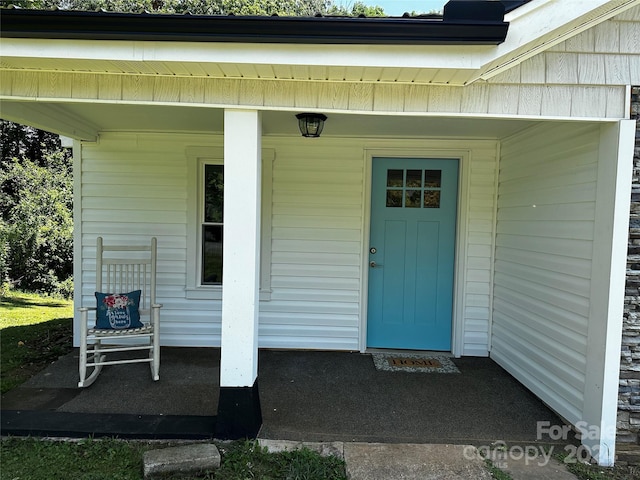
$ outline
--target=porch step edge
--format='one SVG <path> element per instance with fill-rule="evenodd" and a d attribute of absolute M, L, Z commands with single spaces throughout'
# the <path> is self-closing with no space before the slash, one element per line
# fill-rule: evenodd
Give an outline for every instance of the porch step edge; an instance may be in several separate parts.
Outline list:
<path fill-rule="evenodd" d="M 79 413 L 51 411 L 19 410 L 1 410 L 0 435 L 64 437 L 76 438 L 93 437 L 113 437 L 135 439 L 214 439 L 216 416 L 145 415 L 127 414 Z"/>

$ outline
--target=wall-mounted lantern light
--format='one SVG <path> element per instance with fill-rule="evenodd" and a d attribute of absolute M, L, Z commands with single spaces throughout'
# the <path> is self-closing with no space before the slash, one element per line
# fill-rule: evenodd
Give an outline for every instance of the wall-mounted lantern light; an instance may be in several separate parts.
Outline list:
<path fill-rule="evenodd" d="M 319 137 L 323 129 L 325 120 L 327 119 L 327 115 L 316 113 L 301 113 L 296 115 L 300 131 L 303 137 Z"/>

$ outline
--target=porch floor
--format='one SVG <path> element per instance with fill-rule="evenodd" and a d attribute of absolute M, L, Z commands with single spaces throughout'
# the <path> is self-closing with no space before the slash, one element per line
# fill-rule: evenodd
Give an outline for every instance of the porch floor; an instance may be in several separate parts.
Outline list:
<path fill-rule="evenodd" d="M 485 444 L 499 440 L 516 443 L 537 441 L 537 422 L 546 421 L 553 425 L 562 424 L 561 420 L 529 391 L 489 358 L 454 358 L 461 374 L 405 373 L 376 371 L 371 355 L 344 352 L 290 351 L 262 350 L 260 354 L 258 380 L 263 419 L 260 438 L 312 441 L 356 441 L 360 442 Z M 95 384 L 85 389 L 77 389 L 77 350 L 63 357 L 27 382 L 2 396 L 2 434 L 117 435 L 123 437 L 195 438 L 212 435 L 217 410 L 220 349 L 164 347 L 162 351 L 160 381 L 152 382 L 147 364 L 106 366 Z"/>

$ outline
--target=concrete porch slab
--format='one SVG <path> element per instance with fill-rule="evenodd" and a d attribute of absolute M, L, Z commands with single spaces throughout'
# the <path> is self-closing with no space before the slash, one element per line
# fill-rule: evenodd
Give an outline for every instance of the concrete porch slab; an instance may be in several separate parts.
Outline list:
<path fill-rule="evenodd" d="M 511 443 L 529 444 L 548 443 L 548 439 L 537 438 L 537 422 L 544 421 L 552 425 L 563 422 L 531 393 L 491 360 L 486 358 L 453 359 L 461 374 L 426 374 L 377 371 L 369 354 L 343 352 L 293 351 L 265 351 L 259 352 L 259 389 L 263 420 L 259 438 L 312 442 L 421 443 L 488 445 L 499 440 Z M 108 366 L 93 386 L 83 389 L 77 389 L 77 359 L 74 352 L 62 358 L 21 386 L 2 396 L 2 431 L 24 431 L 44 425 L 61 432 L 72 423 L 77 436 L 85 425 L 86 434 L 100 434 L 95 429 L 106 428 L 106 418 L 113 425 L 106 434 L 114 435 L 113 428 L 121 429 L 121 435 L 149 438 L 177 438 L 182 428 L 186 438 L 202 438 L 203 428 L 209 428 L 213 437 L 219 390 L 219 349 L 191 348 L 163 348 L 159 382 L 151 381 L 147 364 Z M 194 428 L 194 437 L 188 437 L 188 428 Z"/>

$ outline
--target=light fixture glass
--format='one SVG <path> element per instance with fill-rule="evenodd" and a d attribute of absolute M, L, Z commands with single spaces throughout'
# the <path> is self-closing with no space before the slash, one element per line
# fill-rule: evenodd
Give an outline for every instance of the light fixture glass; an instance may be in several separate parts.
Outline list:
<path fill-rule="evenodd" d="M 301 113 L 296 115 L 298 122 L 298 126 L 303 137 L 319 137 L 323 129 L 325 120 L 327 119 L 327 115 L 316 113 Z"/>

